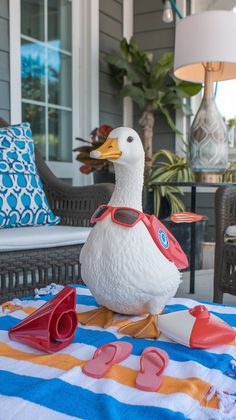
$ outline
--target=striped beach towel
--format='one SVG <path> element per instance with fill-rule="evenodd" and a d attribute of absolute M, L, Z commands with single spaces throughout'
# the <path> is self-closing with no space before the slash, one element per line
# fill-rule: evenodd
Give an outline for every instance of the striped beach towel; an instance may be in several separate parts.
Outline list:
<path fill-rule="evenodd" d="M 54 420 L 91 419 L 95 420 L 122 419 L 128 420 L 173 419 L 177 420 L 188 419 L 196 420 L 213 419 L 236 419 L 236 374 L 235 370 L 236 342 L 207 350 L 191 349 L 173 342 L 162 336 L 158 340 L 136 339 L 121 335 L 117 331 L 124 319 L 120 315 L 111 327 L 105 330 L 97 327 L 79 325 L 72 343 L 68 347 L 56 354 L 46 354 L 22 344 L 12 341 L 8 337 L 8 330 L 51 298 L 53 296 L 47 295 L 39 298 L 25 299 L 21 301 L 21 308 L 13 312 L 0 314 L 0 420 Z M 170 359 L 162 384 L 158 392 L 146 392 L 135 389 L 135 379 L 140 367 L 140 356 L 143 350 L 150 345 L 158 347 L 168 352 Z M 83 374 L 81 368 L 92 356 L 97 347 L 115 340 L 123 340 L 133 343 L 132 355 L 118 365 L 113 366 L 104 378 L 97 380 Z M 205 304 L 209 310 L 236 328 L 236 307 L 211 304 Z M 76 286 L 78 312 L 95 308 L 97 303 L 85 286 Z M 172 298 L 166 308 L 166 313 L 194 307 L 198 302 L 190 299 Z"/>

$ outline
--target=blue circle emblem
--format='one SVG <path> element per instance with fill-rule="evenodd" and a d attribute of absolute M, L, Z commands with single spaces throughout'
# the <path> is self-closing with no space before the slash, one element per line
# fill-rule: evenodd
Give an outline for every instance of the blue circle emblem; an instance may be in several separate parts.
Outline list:
<path fill-rule="evenodd" d="M 159 240 L 162 246 L 166 249 L 170 248 L 169 247 L 169 241 L 167 236 L 163 230 L 161 228 L 160 230 L 159 228 L 158 233 Z"/>

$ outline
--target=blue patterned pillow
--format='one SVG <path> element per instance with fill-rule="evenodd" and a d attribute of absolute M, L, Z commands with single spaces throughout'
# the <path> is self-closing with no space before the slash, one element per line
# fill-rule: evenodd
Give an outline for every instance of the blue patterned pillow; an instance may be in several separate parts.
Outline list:
<path fill-rule="evenodd" d="M 0 228 L 4 228 L 39 225 L 54 225 L 60 222 L 60 218 L 55 216 L 50 209 L 45 195 L 43 190 L 41 181 L 39 177 L 35 162 L 34 146 L 31 129 L 28 122 L 4 128 L 0 128 Z"/>

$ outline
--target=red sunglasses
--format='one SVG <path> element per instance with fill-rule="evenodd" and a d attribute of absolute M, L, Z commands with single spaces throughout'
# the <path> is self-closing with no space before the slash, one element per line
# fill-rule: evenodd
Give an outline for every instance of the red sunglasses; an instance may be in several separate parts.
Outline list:
<path fill-rule="evenodd" d="M 188 260 L 186 256 L 181 247 L 176 239 L 160 221 L 153 215 L 149 215 L 135 209 L 126 207 L 115 207 L 108 205 L 100 205 L 94 213 L 91 219 L 91 223 L 95 223 L 104 219 L 108 213 L 111 213 L 111 218 L 113 222 L 119 225 L 130 228 L 136 225 L 141 220 L 145 225 L 157 246 L 166 258 L 175 263 L 179 269 L 183 269 L 188 267 Z"/>
<path fill-rule="evenodd" d="M 141 219 L 146 224 L 145 222 L 147 218 L 144 213 L 135 209 L 126 207 L 115 207 L 108 205 L 100 205 L 96 210 L 92 216 L 91 219 L 91 223 L 95 223 L 104 219 L 108 213 L 111 213 L 111 218 L 114 223 L 127 227 L 131 227 L 135 226 Z"/>

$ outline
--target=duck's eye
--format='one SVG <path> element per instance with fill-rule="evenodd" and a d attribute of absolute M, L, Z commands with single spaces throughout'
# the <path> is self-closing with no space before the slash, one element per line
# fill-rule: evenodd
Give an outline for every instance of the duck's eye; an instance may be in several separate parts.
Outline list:
<path fill-rule="evenodd" d="M 130 136 L 127 138 L 127 142 L 131 143 L 134 139 L 132 136 Z"/>

